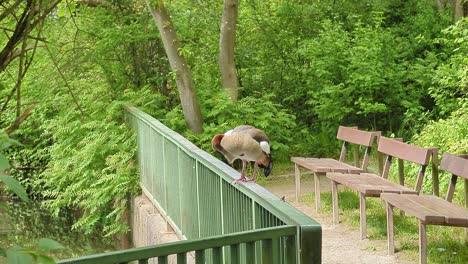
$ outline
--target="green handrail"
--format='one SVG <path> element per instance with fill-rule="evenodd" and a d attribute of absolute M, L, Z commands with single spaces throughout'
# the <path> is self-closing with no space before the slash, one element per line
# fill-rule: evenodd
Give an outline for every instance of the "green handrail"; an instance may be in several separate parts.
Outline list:
<path fill-rule="evenodd" d="M 257 184 L 251 183 L 231 185 L 232 180 L 239 178 L 239 173 L 231 167 L 197 147 L 179 134 L 171 130 L 149 115 L 132 106 L 125 106 L 127 122 L 137 134 L 138 156 L 140 171 L 140 184 L 143 192 L 158 209 L 180 238 L 201 242 L 199 239 L 218 237 L 228 237 L 234 234 L 249 234 L 257 229 L 267 233 L 285 226 L 294 226 L 294 233 L 280 239 L 270 239 L 256 242 L 252 241 L 241 247 L 235 246 L 221 249 L 221 246 L 212 248 L 207 254 L 210 263 L 218 263 L 221 258 L 229 263 L 237 263 L 238 253 L 250 263 L 320 263 L 321 259 L 321 225 Z M 126 262 L 122 259 L 110 257 L 119 262 Z M 138 252 L 142 249 L 133 249 L 129 252 Z M 109 253 L 105 256 L 112 256 L 119 253 Z M 162 256 L 161 263 L 165 262 L 166 257 Z"/>
<path fill-rule="evenodd" d="M 101 264 L 114 263 L 123 263 L 138 260 L 142 262 L 146 261 L 151 258 L 161 257 L 160 259 L 166 258 L 171 255 L 177 255 L 178 263 L 186 263 L 187 253 L 195 251 L 196 263 L 205 263 L 206 250 L 213 249 L 220 249 L 223 247 L 230 246 L 232 254 L 232 248 L 247 247 L 250 242 L 263 241 L 277 241 L 281 238 L 294 240 L 293 236 L 297 233 L 297 226 L 283 226 L 236 233 L 199 239 L 190 240 L 175 242 L 152 246 L 143 247 L 92 255 L 79 258 L 59 261 L 56 263 L 65 264 L 92 264 L 97 263 Z M 230 257 L 235 259 L 247 261 L 251 260 L 248 255 L 241 256 L 240 251 L 236 250 Z M 278 252 L 280 251 L 278 242 L 276 247 L 269 250 L 265 247 L 264 254 L 273 258 L 274 251 Z M 222 259 L 222 250 L 219 250 L 220 254 L 219 258 Z M 212 257 L 212 261 L 218 257 Z"/>
<path fill-rule="evenodd" d="M 193 239 L 276 226 L 287 225 L 295 225 L 300 227 L 297 235 L 298 251 L 298 258 L 301 263 L 319 263 L 321 259 L 321 225 L 280 199 L 262 187 L 256 184 L 230 184 L 235 179 L 240 177 L 238 172 L 220 160 L 200 149 L 181 135 L 173 131 L 152 117 L 140 110 L 132 106 L 124 106 L 127 113 L 127 121 L 137 134 L 138 154 L 142 189 L 166 219 L 181 238 Z"/>

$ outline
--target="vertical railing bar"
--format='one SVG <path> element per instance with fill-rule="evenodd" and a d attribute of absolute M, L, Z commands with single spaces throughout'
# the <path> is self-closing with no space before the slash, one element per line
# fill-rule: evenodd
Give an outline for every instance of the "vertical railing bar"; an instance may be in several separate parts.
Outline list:
<path fill-rule="evenodd" d="M 161 256 L 159 257 L 158 258 L 158 264 L 167 264 L 168 262 L 168 257 L 166 256 Z"/>
<path fill-rule="evenodd" d="M 262 256 L 262 263 L 273 263 L 273 256 L 272 239 L 264 239 L 266 240 L 261 240 L 262 246 L 261 254 Z"/>
<path fill-rule="evenodd" d="M 234 232 L 239 232 L 239 220 L 242 220 L 241 217 L 232 217 L 231 223 L 232 227 L 231 231 Z M 239 212 L 239 214 L 243 216 L 240 212 L 239 209 L 238 199 L 237 190 L 234 190 L 230 193 L 232 193 L 232 198 L 234 202 L 233 204 L 234 210 Z"/>
<path fill-rule="evenodd" d="M 140 259 L 139 261 L 138 259 L 138 264 L 148 264 L 148 259 Z"/>
<path fill-rule="evenodd" d="M 152 174 L 152 192 L 153 196 L 158 190 L 158 186 L 159 187 L 157 183 L 158 180 L 156 175 L 155 170 Z M 152 137 L 151 152 L 151 160 L 156 160 L 156 139 L 153 134 Z"/>
<path fill-rule="evenodd" d="M 225 234 L 224 223 L 224 213 L 223 196 L 223 185 L 222 187 L 223 180 L 220 176 L 219 178 L 220 193 L 220 197 L 221 215 L 221 230 L 222 234 Z"/>
<path fill-rule="evenodd" d="M 223 262 L 222 249 L 221 247 L 214 247 L 216 248 L 212 248 L 212 260 L 214 264 L 220 263 L 226 263 L 224 262 Z"/>
<path fill-rule="evenodd" d="M 162 151 L 163 160 L 162 165 L 163 175 L 163 179 L 164 197 L 165 202 L 164 205 L 164 209 L 167 213 L 168 211 L 168 203 L 167 194 L 168 188 L 166 178 L 166 153 L 165 142 L 166 140 L 163 136 L 162 141 L 162 147 L 163 153 Z"/>
<path fill-rule="evenodd" d="M 196 181 L 197 199 L 197 208 L 198 226 L 198 238 L 202 237 L 201 236 L 201 228 L 200 209 L 200 192 L 199 173 L 199 164 L 198 160 L 195 160 L 196 176 Z"/>
<path fill-rule="evenodd" d="M 296 245 L 296 251 L 295 249 L 296 258 L 297 262 L 302 261 L 301 257 L 301 253 L 302 247 L 301 240 L 302 230 L 301 226 L 297 226 L 296 237 L 295 235 Z"/>
<path fill-rule="evenodd" d="M 195 263 L 198 264 L 205 264 L 205 254 L 204 250 L 198 250 L 196 251 L 195 252 Z"/>
<path fill-rule="evenodd" d="M 240 255 L 239 244 L 234 244 L 230 246 L 231 252 L 230 256 L 231 264 L 240 264 Z"/>
<path fill-rule="evenodd" d="M 225 225 L 224 221 L 225 217 L 224 212 L 224 200 L 225 200 L 223 196 L 224 196 L 223 187 L 223 180 L 220 176 L 219 178 L 220 197 L 221 215 L 221 234 L 225 235 Z M 225 259 L 224 258 L 226 254 L 221 254 L 222 259 L 223 263 L 225 263 Z M 226 248 L 224 246 L 222 249 L 221 247 L 221 252 L 224 253 L 226 252 L 224 252 Z"/>
<path fill-rule="evenodd" d="M 255 263 L 255 242 L 250 242 L 246 243 L 246 256 L 245 263 L 247 264 L 251 264 Z"/>
<path fill-rule="evenodd" d="M 177 256 L 177 264 L 185 264 L 187 263 L 187 259 L 185 251 L 184 253 L 178 253 Z"/>
<path fill-rule="evenodd" d="M 272 263 L 275 264 L 279 264 L 280 262 L 281 255 L 280 253 L 281 249 L 280 244 L 280 237 L 277 237 L 272 239 L 272 246 L 271 244 L 272 251 L 271 256 L 272 254 Z"/>
<path fill-rule="evenodd" d="M 290 263 L 296 263 L 296 255 L 297 247 L 296 243 L 295 236 L 288 236 L 284 238 L 284 257 L 285 263 L 289 264 Z"/>
<path fill-rule="evenodd" d="M 178 185 L 179 197 L 179 222 L 181 226 L 180 230 L 181 228 L 182 235 L 184 235 L 186 234 L 186 230 L 183 230 L 184 224 L 182 208 L 183 207 L 182 202 L 183 204 L 183 194 L 182 185 L 186 183 L 183 181 L 181 181 L 181 174 L 180 163 L 181 165 L 180 156 L 180 149 L 181 148 L 177 147 L 177 163 L 179 168 L 177 170 Z"/>
<path fill-rule="evenodd" d="M 256 228 L 256 223 L 255 208 L 255 203 L 254 199 L 250 198 L 252 202 L 252 229 L 255 230 Z"/>

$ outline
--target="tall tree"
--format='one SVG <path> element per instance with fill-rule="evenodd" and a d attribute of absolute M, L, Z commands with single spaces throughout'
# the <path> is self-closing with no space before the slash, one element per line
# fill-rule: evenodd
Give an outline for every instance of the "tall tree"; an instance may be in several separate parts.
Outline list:
<path fill-rule="evenodd" d="M 45 1 L 41 0 L 7 0 L 0 3 L 0 21 L 4 35 L 1 39 L 2 48 L 0 51 L 0 73 L 6 70 L 12 61 L 19 59 L 16 83 L 5 100 L 0 101 L 0 114 L 8 110 L 9 103 L 12 98 L 16 98 L 16 118 L 10 126 L 6 129 L 7 135 L 16 130 L 20 125 L 31 113 L 32 108 L 29 107 L 22 111 L 21 97 L 21 89 L 22 81 L 32 62 L 39 41 L 42 41 L 41 34 L 44 21 L 51 11 L 55 9 L 62 0 Z"/>
<path fill-rule="evenodd" d="M 222 86 L 232 101 L 237 101 L 238 95 L 238 82 L 234 58 L 234 53 L 236 28 L 238 13 L 238 0 L 224 0 L 223 13 L 221 23 L 221 29 L 219 47 L 220 51 L 219 58 L 219 63 L 221 75 Z"/>
<path fill-rule="evenodd" d="M 179 52 L 180 46 L 173 24 L 166 8 L 165 8 L 163 0 L 149 1 L 151 0 L 145 0 L 150 11 L 157 26 L 172 70 L 176 76 L 176 81 L 184 115 L 185 120 L 189 129 L 196 133 L 202 133 L 202 117 L 198 99 L 195 90 L 191 71 L 183 55 Z"/>
<path fill-rule="evenodd" d="M 464 0 L 453 0 L 452 6 L 453 4 L 453 10 L 454 18 L 455 22 L 459 20 L 468 15 L 468 1 Z"/>

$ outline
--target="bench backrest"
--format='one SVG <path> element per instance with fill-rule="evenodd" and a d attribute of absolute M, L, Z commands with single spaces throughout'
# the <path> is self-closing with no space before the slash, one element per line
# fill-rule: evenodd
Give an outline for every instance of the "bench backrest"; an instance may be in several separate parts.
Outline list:
<path fill-rule="evenodd" d="M 347 142 L 364 146 L 369 147 L 373 145 L 374 138 L 375 138 L 377 134 L 380 135 L 380 131 L 376 131 L 376 132 L 360 130 L 356 127 L 351 127 L 339 126 L 336 138 Z"/>
<path fill-rule="evenodd" d="M 446 198 L 447 201 L 451 202 L 455 188 L 456 183 L 457 181 L 457 177 L 463 177 L 468 182 L 468 155 L 462 156 L 456 156 L 449 153 L 444 153 L 441 163 L 440 168 L 452 174 L 452 176 L 449 181 L 449 185 Z M 464 191 L 467 192 L 467 190 Z M 467 197 L 464 198 L 467 199 Z"/>
<path fill-rule="evenodd" d="M 388 178 L 389 169 L 391 164 L 392 158 L 393 157 L 403 160 L 409 161 L 420 165 L 420 168 L 417 177 L 415 186 L 415 190 L 419 192 L 422 186 L 423 179 L 425 172 L 426 168 L 429 163 L 430 158 L 434 148 L 427 148 L 411 145 L 400 141 L 385 137 L 381 136 L 379 139 L 378 150 L 379 152 L 387 155 L 382 175 L 383 178 Z"/>
<path fill-rule="evenodd" d="M 361 167 L 362 169 L 367 170 L 367 168 L 370 156 L 370 151 L 373 144 L 374 143 L 374 139 L 380 137 L 381 133 L 380 131 L 368 131 L 360 130 L 356 127 L 351 127 L 339 126 L 336 138 L 343 141 L 342 147 L 339 160 L 342 162 L 344 162 L 347 150 L 348 143 L 351 143 L 355 145 L 355 166 L 359 167 L 359 154 L 358 147 L 362 146 L 366 148 L 364 153 L 363 160 Z"/>
<path fill-rule="evenodd" d="M 458 176 L 468 179 L 468 157 L 462 157 L 453 155 L 449 153 L 444 153 L 443 156 L 440 167 L 441 167 L 441 169 Z"/>

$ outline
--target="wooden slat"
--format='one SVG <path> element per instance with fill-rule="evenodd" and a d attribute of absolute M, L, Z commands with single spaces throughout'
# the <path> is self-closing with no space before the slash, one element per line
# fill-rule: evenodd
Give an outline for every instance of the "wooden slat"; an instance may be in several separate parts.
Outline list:
<path fill-rule="evenodd" d="M 358 174 L 360 175 L 354 174 L 331 173 L 327 173 L 327 177 L 334 181 L 346 186 L 356 191 L 358 191 L 367 195 L 377 196 L 382 193 L 411 193 L 415 194 L 417 192 L 408 188 L 394 183 L 380 177 L 374 174 L 366 173 Z"/>
<path fill-rule="evenodd" d="M 374 137 L 376 137 L 376 136 L 375 132 L 371 132 L 348 127 L 340 126 L 337 133 L 337 139 L 356 144 L 366 146 L 372 146 Z"/>
<path fill-rule="evenodd" d="M 462 226 L 468 226 L 468 211 L 461 207 L 455 205 L 435 196 L 430 195 L 426 195 L 414 196 L 409 195 L 404 197 L 408 198 L 407 199 L 412 201 L 423 206 L 428 209 L 435 212 L 439 215 L 443 215 L 445 218 L 445 223 L 449 225 Z"/>
<path fill-rule="evenodd" d="M 431 152 L 431 149 L 411 145 L 392 139 L 381 136 L 379 142 L 378 151 L 398 158 L 410 161 L 415 163 L 427 165 L 428 164 Z"/>
<path fill-rule="evenodd" d="M 406 195 L 387 193 L 383 193 L 380 197 L 385 201 L 394 206 L 419 219 L 424 221 L 425 223 L 438 224 L 445 224 L 445 216 L 438 213 L 408 199 L 407 198 L 415 195 Z"/>
<path fill-rule="evenodd" d="M 292 157 L 291 160 L 294 163 L 301 166 L 314 172 L 323 173 L 330 172 L 357 173 L 364 172 L 364 170 L 356 167 L 333 159 L 327 158 L 312 158 L 296 157 Z"/>
<path fill-rule="evenodd" d="M 449 153 L 444 153 L 440 167 L 444 170 L 461 177 L 468 179 L 468 159 L 467 159 L 453 155 Z"/>
<path fill-rule="evenodd" d="M 457 226 L 468 226 L 468 211 L 464 209 L 435 196 L 429 195 L 422 195 L 418 196 L 414 195 L 402 195 L 382 194 L 381 197 L 388 202 L 402 210 L 430 224 L 450 225 Z"/>

